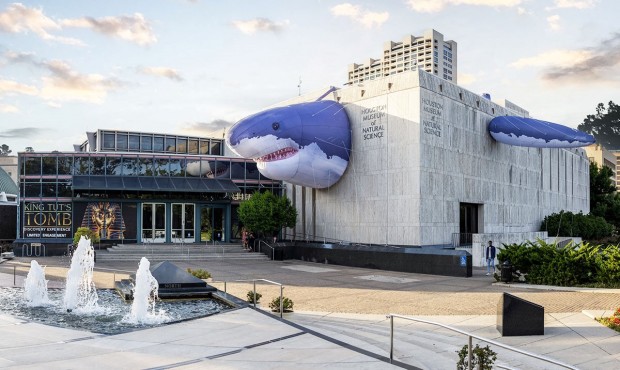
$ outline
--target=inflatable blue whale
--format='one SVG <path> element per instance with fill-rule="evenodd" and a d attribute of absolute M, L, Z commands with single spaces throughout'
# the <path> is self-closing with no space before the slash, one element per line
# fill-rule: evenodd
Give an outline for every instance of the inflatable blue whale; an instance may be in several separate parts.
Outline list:
<path fill-rule="evenodd" d="M 226 142 L 230 149 L 242 157 L 254 159 L 261 174 L 271 179 L 286 181 L 293 184 L 315 188 L 326 188 L 336 183 L 344 173 L 348 165 L 351 149 L 351 135 L 349 119 L 342 105 L 338 102 L 325 100 L 297 104 L 269 109 L 247 117 L 234 124 L 226 133 Z"/>
<path fill-rule="evenodd" d="M 595 143 L 594 137 L 584 132 L 565 126 L 545 121 L 515 116 L 500 116 L 492 119 L 488 127 L 488 131 L 495 140 L 509 145 L 530 147 L 547 148 L 565 148 L 586 146 Z"/>

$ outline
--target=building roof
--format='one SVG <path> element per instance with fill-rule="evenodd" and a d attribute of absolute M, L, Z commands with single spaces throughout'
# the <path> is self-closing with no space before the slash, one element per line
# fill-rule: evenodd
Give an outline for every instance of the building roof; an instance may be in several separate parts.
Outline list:
<path fill-rule="evenodd" d="M 5 170 L 0 167 L 0 192 L 4 192 L 7 194 L 17 195 L 19 192 L 19 190 L 17 186 L 10 176 Z"/>

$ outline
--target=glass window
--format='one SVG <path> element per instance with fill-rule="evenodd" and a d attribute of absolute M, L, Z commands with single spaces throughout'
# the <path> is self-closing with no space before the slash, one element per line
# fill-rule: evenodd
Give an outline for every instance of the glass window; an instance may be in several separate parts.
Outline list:
<path fill-rule="evenodd" d="M 57 173 L 57 157 L 53 156 L 51 157 L 46 157 L 42 158 L 42 174 L 45 175 L 56 175 Z"/>
<path fill-rule="evenodd" d="M 177 153 L 187 153 L 188 148 L 187 147 L 188 140 L 184 138 L 185 139 L 178 138 L 177 141 Z"/>
<path fill-rule="evenodd" d="M 75 157 L 74 168 L 74 174 L 77 175 L 89 175 L 90 159 L 89 157 Z"/>
<path fill-rule="evenodd" d="M 200 140 L 200 154 L 209 154 L 209 140 Z"/>
<path fill-rule="evenodd" d="M 221 141 L 217 140 L 212 140 L 211 143 L 211 149 L 210 151 L 212 155 L 222 155 L 221 152 Z"/>
<path fill-rule="evenodd" d="M 115 148 L 115 134 L 111 133 L 104 133 L 103 136 L 103 149 L 114 150 Z"/>
<path fill-rule="evenodd" d="M 259 172 L 257 168 L 257 166 L 255 162 L 246 162 L 246 179 L 259 179 Z"/>
<path fill-rule="evenodd" d="M 105 157 L 91 157 L 91 175 L 105 175 Z"/>
<path fill-rule="evenodd" d="M 129 150 L 135 151 L 140 150 L 140 137 L 137 135 L 129 135 L 128 142 L 128 146 Z"/>
<path fill-rule="evenodd" d="M 169 176 L 169 168 L 168 164 L 169 164 L 168 158 L 155 158 L 153 162 L 153 168 L 155 177 L 156 176 Z"/>
<path fill-rule="evenodd" d="M 72 181 L 70 180 L 59 180 L 58 183 L 58 192 L 57 190 L 58 197 L 71 197 L 72 195 Z"/>
<path fill-rule="evenodd" d="M 154 140 L 153 145 L 153 150 L 157 152 L 163 152 L 164 150 L 164 139 L 163 137 L 159 137 L 155 136 L 153 140 Z"/>
<path fill-rule="evenodd" d="M 56 180 L 54 179 L 44 179 L 43 178 L 41 186 L 42 184 L 41 191 L 42 197 L 56 197 Z"/>
<path fill-rule="evenodd" d="M 153 147 L 152 142 L 153 138 L 150 136 L 142 136 L 141 139 L 141 150 L 144 151 L 152 151 Z"/>
<path fill-rule="evenodd" d="M 140 165 L 138 158 L 128 158 L 126 157 L 122 159 L 122 174 L 123 176 L 127 176 L 136 175 L 138 171 L 138 168 Z"/>
<path fill-rule="evenodd" d="M 153 176 L 153 162 L 152 158 L 141 158 L 139 159 L 140 165 L 137 175 L 140 176 Z"/>
<path fill-rule="evenodd" d="M 121 158 L 115 157 L 107 157 L 106 162 L 106 175 L 121 175 Z"/>
<path fill-rule="evenodd" d="M 189 139 L 188 152 L 188 153 L 193 154 L 198 154 L 198 150 L 199 142 L 197 139 Z"/>
<path fill-rule="evenodd" d="M 244 179 L 245 177 L 245 162 L 232 162 L 231 165 L 231 169 L 230 171 L 232 179 Z"/>
<path fill-rule="evenodd" d="M 117 142 L 116 149 L 120 151 L 123 150 L 127 150 L 128 146 L 128 138 L 126 134 L 117 134 Z"/>
<path fill-rule="evenodd" d="M 30 158 L 26 158 L 25 163 L 25 175 L 41 175 L 41 158 L 39 157 L 32 157 Z"/>
<path fill-rule="evenodd" d="M 176 152 L 176 139 L 173 137 L 166 137 L 166 145 L 165 151 L 168 152 Z"/>
<path fill-rule="evenodd" d="M 170 167 L 169 168 L 170 176 L 184 176 L 185 172 L 185 159 L 171 159 L 169 162 Z"/>
<path fill-rule="evenodd" d="M 40 197 L 41 195 L 41 185 L 40 181 L 36 181 L 38 182 L 29 182 L 25 183 L 25 197 Z"/>
<path fill-rule="evenodd" d="M 73 157 L 58 157 L 58 174 L 61 175 L 71 175 L 71 170 L 73 162 Z"/>

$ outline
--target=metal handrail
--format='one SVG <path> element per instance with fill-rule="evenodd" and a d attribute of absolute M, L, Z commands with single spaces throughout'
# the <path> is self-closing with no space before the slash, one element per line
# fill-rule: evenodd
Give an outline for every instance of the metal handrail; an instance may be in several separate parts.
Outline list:
<path fill-rule="evenodd" d="M 259 248 L 259 253 L 262 253 L 261 246 L 261 244 L 263 244 L 270 248 L 272 252 L 272 256 L 271 260 L 274 260 L 275 258 L 275 248 L 273 247 L 263 240 L 259 240 L 258 246 Z"/>
<path fill-rule="evenodd" d="M 253 282 L 253 298 L 254 296 L 253 303 L 255 310 L 256 308 L 256 282 L 259 281 L 265 282 L 271 284 L 280 286 L 280 318 L 284 317 L 283 316 L 283 292 L 284 286 L 283 284 L 266 279 L 248 279 L 224 281 L 211 281 L 211 283 L 224 283 L 224 293 L 227 294 L 227 282 Z"/>
<path fill-rule="evenodd" d="M 472 370 L 472 360 L 473 356 L 472 349 L 472 338 L 476 338 L 480 341 L 531 357 L 547 362 L 569 369 L 578 370 L 578 368 L 568 364 L 563 363 L 545 356 L 539 355 L 522 350 L 499 342 L 476 335 L 441 323 L 395 314 L 390 314 L 385 317 L 390 318 L 390 352 L 389 356 L 391 364 L 393 360 L 394 336 L 394 317 L 412 321 L 424 323 L 439 326 L 459 333 L 468 336 L 468 368 Z"/>

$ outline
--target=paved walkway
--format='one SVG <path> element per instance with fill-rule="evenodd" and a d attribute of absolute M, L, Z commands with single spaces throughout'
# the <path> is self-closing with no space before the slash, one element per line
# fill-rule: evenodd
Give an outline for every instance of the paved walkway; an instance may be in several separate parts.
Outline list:
<path fill-rule="evenodd" d="M 475 270 L 472 279 L 393 272 L 291 261 L 230 261 L 216 259 L 206 262 L 175 262 L 180 267 L 201 268 L 210 271 L 215 280 L 212 284 L 223 290 L 225 280 L 227 292 L 243 299 L 253 284 L 231 281 L 259 278 L 273 280 L 285 284 L 284 295 L 293 300 L 295 312 L 284 318 L 303 327 L 295 327 L 247 308 L 203 319 L 123 335 L 91 338 L 92 334 L 42 326 L 34 323 L 15 325 L 19 320 L 4 317 L 0 318 L 0 337 L 17 339 L 0 343 L 0 366 L 34 368 L 42 364 L 48 354 L 39 348 L 52 348 L 58 359 L 51 362 L 50 368 L 78 368 L 87 361 L 118 357 L 123 361 L 99 362 L 103 367 L 162 368 L 289 368 L 382 368 L 390 365 L 383 361 L 389 353 L 389 324 L 384 314 L 431 315 L 433 319 L 468 331 L 587 369 L 620 369 L 620 334 L 602 326 L 581 311 L 588 310 L 589 315 L 600 315 L 620 307 L 620 292 L 607 290 L 559 291 L 541 289 L 533 290 L 517 285 L 497 284 L 481 270 Z M 397 321 L 395 358 L 403 364 L 420 368 L 453 368 L 456 361 L 455 351 L 467 342 L 466 338 L 436 327 Z M 545 336 L 502 338 L 495 328 L 495 314 L 500 295 L 505 291 L 545 306 Z M 111 287 L 115 278 L 120 279 L 123 273 L 104 269 L 135 271 L 138 263 L 96 263 L 95 284 L 101 288 Z M 29 259 L 18 259 L 0 264 L 0 286 L 13 286 L 13 268 L 16 268 L 15 284 L 20 287 L 29 266 Z M 44 266 L 51 286 L 62 286 L 69 261 L 60 257 L 36 259 Z M 538 361 L 498 349 L 498 362 L 520 368 L 551 368 Z M 279 294 L 279 287 L 259 284 L 257 289 L 263 296 L 263 306 Z M 53 343 L 67 341 L 64 335 L 83 337 L 69 346 L 54 347 Z M 73 346 L 92 348 L 83 356 L 74 356 Z M 29 352 L 34 344 L 38 351 L 27 359 L 17 353 Z M 161 345 L 174 350 L 171 355 L 162 355 Z M 27 334 L 31 326 L 45 335 Z M 274 348 L 273 352 L 262 352 L 267 348 Z M 214 333 L 212 326 L 221 329 Z"/>

